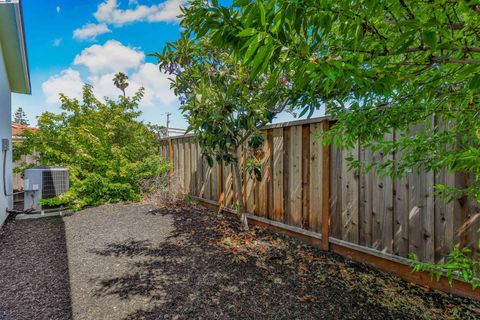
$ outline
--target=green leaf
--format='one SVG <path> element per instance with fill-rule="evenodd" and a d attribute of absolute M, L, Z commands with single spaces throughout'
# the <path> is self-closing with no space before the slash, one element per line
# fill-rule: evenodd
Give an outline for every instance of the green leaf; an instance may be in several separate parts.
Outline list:
<path fill-rule="evenodd" d="M 299 115 L 299 118 L 303 117 L 307 112 L 310 108 L 311 107 L 308 106 L 304 107 L 304 108 Z"/>
<path fill-rule="evenodd" d="M 423 35 L 423 39 L 426 45 L 430 47 L 434 51 L 437 47 L 438 40 L 437 35 L 437 33 L 432 31 L 426 31 L 421 35 Z"/>
<path fill-rule="evenodd" d="M 234 6 L 241 7 L 245 6 L 251 2 L 251 0 L 235 0 L 233 3 Z"/>
<path fill-rule="evenodd" d="M 253 65 L 252 69 L 251 78 L 254 78 L 259 73 L 261 65 L 263 64 L 267 55 L 269 48 L 266 44 L 258 49 L 257 53 L 254 58 L 253 61 Z"/>
<path fill-rule="evenodd" d="M 214 162 L 213 158 L 209 155 L 207 157 L 207 162 L 210 168 L 212 168 L 214 164 Z"/>
<path fill-rule="evenodd" d="M 480 89 L 480 73 L 476 73 L 472 78 L 469 83 L 469 88 L 472 90 Z"/>
<path fill-rule="evenodd" d="M 258 0 L 257 2 L 259 10 L 260 15 L 261 25 L 265 27 L 266 23 L 266 16 L 265 9 L 263 5 L 261 0 Z"/>
<path fill-rule="evenodd" d="M 255 38 L 252 38 L 253 41 L 250 44 L 245 53 L 245 55 L 243 61 L 244 64 L 247 63 L 256 51 L 260 44 L 263 38 L 261 34 L 257 34 L 259 35 Z"/>
<path fill-rule="evenodd" d="M 254 35 L 258 32 L 253 28 L 247 28 L 241 31 L 241 32 L 237 34 L 237 36 L 242 37 L 249 37 Z"/>

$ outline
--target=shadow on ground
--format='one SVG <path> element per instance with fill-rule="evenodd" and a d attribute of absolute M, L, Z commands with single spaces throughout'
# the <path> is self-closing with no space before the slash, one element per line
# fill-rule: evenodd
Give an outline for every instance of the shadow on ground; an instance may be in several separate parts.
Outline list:
<path fill-rule="evenodd" d="M 72 314 L 69 281 L 69 274 L 66 243 L 65 228 L 63 220 L 59 218 L 44 218 L 35 220 L 8 221 L 0 232 L 0 319 L 30 320 L 35 319 L 67 320 L 72 318 Z"/>
<path fill-rule="evenodd" d="M 231 215 L 219 215 L 200 207 L 190 207 L 161 209 L 141 204 L 117 204 L 90 208 L 69 217 L 9 222 L 0 232 L 0 320 L 47 319 L 77 320 L 142 319 L 429 319 L 480 319 L 480 303 L 425 289 L 404 282 L 395 277 L 305 245 L 293 239 L 260 229 L 239 233 L 237 219 Z"/>
<path fill-rule="evenodd" d="M 146 240 L 140 241 L 133 239 L 112 243 L 91 252 L 99 256 L 133 260 L 127 273 L 113 277 L 92 279 L 96 284 L 95 296 L 100 297 L 114 296 L 126 302 L 132 299 L 145 299 L 145 306 L 129 314 L 125 319 L 345 319 L 441 319 L 445 318 L 474 319 L 478 316 L 479 305 L 470 301 L 435 292 L 428 292 L 387 275 L 329 253 L 322 252 L 265 230 L 258 230 L 242 238 L 235 237 L 236 221 L 199 208 L 150 210 L 153 215 L 169 216 L 173 219 L 174 231 L 163 243 L 155 245 Z"/>

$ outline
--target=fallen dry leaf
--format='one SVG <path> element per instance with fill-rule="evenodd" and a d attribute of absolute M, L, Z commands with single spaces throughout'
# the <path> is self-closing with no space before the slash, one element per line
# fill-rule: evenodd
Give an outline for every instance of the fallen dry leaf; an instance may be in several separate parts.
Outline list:
<path fill-rule="evenodd" d="M 313 300 L 314 299 L 310 296 L 306 295 L 304 296 L 298 297 L 298 300 L 301 302 L 312 302 Z"/>
<path fill-rule="evenodd" d="M 308 266 L 307 268 L 304 264 L 300 264 L 298 267 L 299 269 L 305 272 L 309 272 Z"/>
<path fill-rule="evenodd" d="M 241 255 L 234 255 L 233 259 L 232 260 L 236 263 L 245 263 L 247 262 L 247 258 L 245 256 Z"/>

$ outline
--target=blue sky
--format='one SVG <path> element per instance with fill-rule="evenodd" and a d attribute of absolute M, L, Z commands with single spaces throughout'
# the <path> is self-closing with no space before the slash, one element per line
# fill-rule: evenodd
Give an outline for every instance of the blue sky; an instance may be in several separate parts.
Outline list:
<path fill-rule="evenodd" d="M 140 108 L 142 112 L 142 120 L 159 124 L 166 124 L 165 112 L 171 112 L 171 126 L 185 128 L 186 123 L 178 109 L 179 101 L 170 90 L 167 76 L 158 70 L 155 59 L 146 56 L 150 53 L 162 50 L 166 42 L 173 41 L 179 37 L 180 29 L 177 18 L 179 7 L 185 0 L 85 0 L 51 1 L 23 0 L 23 6 L 28 54 L 32 86 L 32 96 L 14 94 L 12 106 L 14 112 L 19 106 L 24 109 L 31 123 L 35 125 L 35 118 L 45 111 L 59 112 L 59 104 L 58 93 L 62 92 L 71 97 L 80 97 L 82 84 L 86 82 L 93 85 L 98 96 L 116 97 L 119 92 L 112 83 L 113 74 L 122 70 L 130 76 L 130 84 L 126 94 L 132 94 L 139 86 L 145 86 L 146 94 Z M 290 120 L 292 116 L 284 115 L 279 120 Z"/>

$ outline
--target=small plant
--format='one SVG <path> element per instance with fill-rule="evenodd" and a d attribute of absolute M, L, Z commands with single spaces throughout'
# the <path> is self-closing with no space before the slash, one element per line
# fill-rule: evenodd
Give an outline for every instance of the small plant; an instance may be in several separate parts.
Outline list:
<path fill-rule="evenodd" d="M 445 275 L 451 287 L 453 283 L 453 279 L 455 276 L 461 278 L 466 282 L 471 283 L 473 290 L 480 286 L 480 256 L 477 252 L 472 258 L 472 250 L 468 248 L 460 248 L 460 246 L 454 246 L 453 249 L 446 258 L 446 262 L 438 264 L 434 264 L 426 262 L 420 262 L 416 254 L 412 253 L 409 255 L 410 263 L 413 268 L 413 272 L 420 272 L 425 271 L 429 272 L 432 279 L 435 278 L 438 282 L 443 274 Z M 480 240 L 477 247 L 480 249 Z M 480 233 L 480 229 L 476 232 Z"/>

